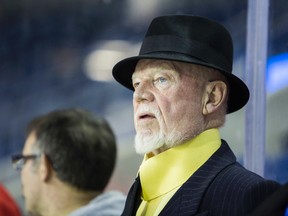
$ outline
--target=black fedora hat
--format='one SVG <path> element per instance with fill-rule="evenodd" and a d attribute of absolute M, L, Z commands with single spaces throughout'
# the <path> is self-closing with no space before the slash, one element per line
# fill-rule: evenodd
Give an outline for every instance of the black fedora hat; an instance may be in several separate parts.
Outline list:
<path fill-rule="evenodd" d="M 132 81 L 132 75 L 135 69 L 137 62 L 141 59 L 155 59 L 170 60 L 201 65 L 217 69 L 226 77 L 229 83 L 229 87 L 230 91 L 228 103 L 228 113 L 236 111 L 242 108 L 247 102 L 249 98 L 249 90 L 243 81 L 236 76 L 232 74 L 233 56 L 233 43 L 229 32 L 221 25 L 207 18 L 197 16 L 179 15 L 170 15 L 157 17 L 153 19 L 147 31 L 138 56 L 127 58 L 117 63 L 113 68 L 112 72 L 113 76 L 119 83 L 132 90 L 133 90 Z"/>

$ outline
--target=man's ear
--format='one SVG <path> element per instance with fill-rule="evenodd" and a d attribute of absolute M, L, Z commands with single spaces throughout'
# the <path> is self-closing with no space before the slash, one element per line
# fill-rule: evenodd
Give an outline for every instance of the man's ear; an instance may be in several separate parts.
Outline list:
<path fill-rule="evenodd" d="M 39 172 L 41 180 L 46 182 L 51 178 L 52 174 L 52 168 L 51 164 L 49 160 L 45 154 L 42 154 L 40 158 L 40 163 Z"/>
<path fill-rule="evenodd" d="M 227 96 L 227 85 L 222 81 L 210 81 L 206 86 L 203 98 L 203 111 L 202 109 L 203 115 L 207 115 L 212 113 L 218 109 L 222 105 L 225 100 Z"/>

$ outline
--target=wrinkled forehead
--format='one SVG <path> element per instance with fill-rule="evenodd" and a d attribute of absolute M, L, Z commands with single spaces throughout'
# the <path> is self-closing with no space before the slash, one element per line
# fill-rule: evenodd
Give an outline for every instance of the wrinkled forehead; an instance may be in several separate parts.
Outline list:
<path fill-rule="evenodd" d="M 188 72 L 190 73 L 193 68 L 193 64 L 176 61 L 167 60 L 151 59 L 142 59 L 137 62 L 137 63 L 134 71 L 132 75 L 132 79 L 136 77 L 144 71 L 146 70 L 158 72 L 159 71 L 165 70 L 169 70 L 174 71 L 180 74 L 183 73 Z"/>
<path fill-rule="evenodd" d="M 139 60 L 132 75 L 132 80 L 143 75 L 143 71 L 155 72 L 156 73 L 160 71 L 169 70 L 174 73 L 180 76 L 181 77 L 183 76 L 191 78 L 194 80 L 202 80 L 217 79 L 223 76 L 215 69 L 211 68 L 201 65 L 184 62 L 167 60 L 151 59 L 142 59 L 140 60 Z"/>

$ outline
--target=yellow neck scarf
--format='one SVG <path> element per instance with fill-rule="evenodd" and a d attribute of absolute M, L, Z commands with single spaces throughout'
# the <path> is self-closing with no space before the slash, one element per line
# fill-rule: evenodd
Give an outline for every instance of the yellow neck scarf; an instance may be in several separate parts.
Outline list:
<path fill-rule="evenodd" d="M 163 152 L 150 158 L 148 158 L 146 154 L 140 167 L 139 172 L 142 189 L 142 198 L 143 200 L 137 212 L 137 215 L 158 215 L 159 213 L 182 184 L 186 182 L 190 176 L 202 166 L 221 145 L 220 135 L 218 129 L 210 129 L 203 132 L 192 140 Z"/>

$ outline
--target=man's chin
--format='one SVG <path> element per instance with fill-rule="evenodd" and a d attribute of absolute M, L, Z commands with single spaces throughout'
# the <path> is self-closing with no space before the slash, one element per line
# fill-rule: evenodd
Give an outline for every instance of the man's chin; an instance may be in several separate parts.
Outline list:
<path fill-rule="evenodd" d="M 150 130 L 149 134 L 140 132 L 138 131 L 135 137 L 135 149 L 137 154 L 143 155 L 154 151 L 158 149 L 164 145 L 165 144 L 165 140 L 163 135 L 161 133 L 159 134 L 155 133 L 153 134 L 152 135 Z"/>
<path fill-rule="evenodd" d="M 146 154 L 147 153 L 147 149 L 142 146 L 141 146 L 136 143 L 135 143 L 134 147 L 137 154 L 142 155 Z"/>
<path fill-rule="evenodd" d="M 135 142 L 135 149 L 136 153 L 140 155 L 144 155 L 152 152 L 158 152 L 156 151 L 164 145 L 165 144 L 160 143 L 154 144 L 152 144 L 148 142 L 143 143 Z"/>

